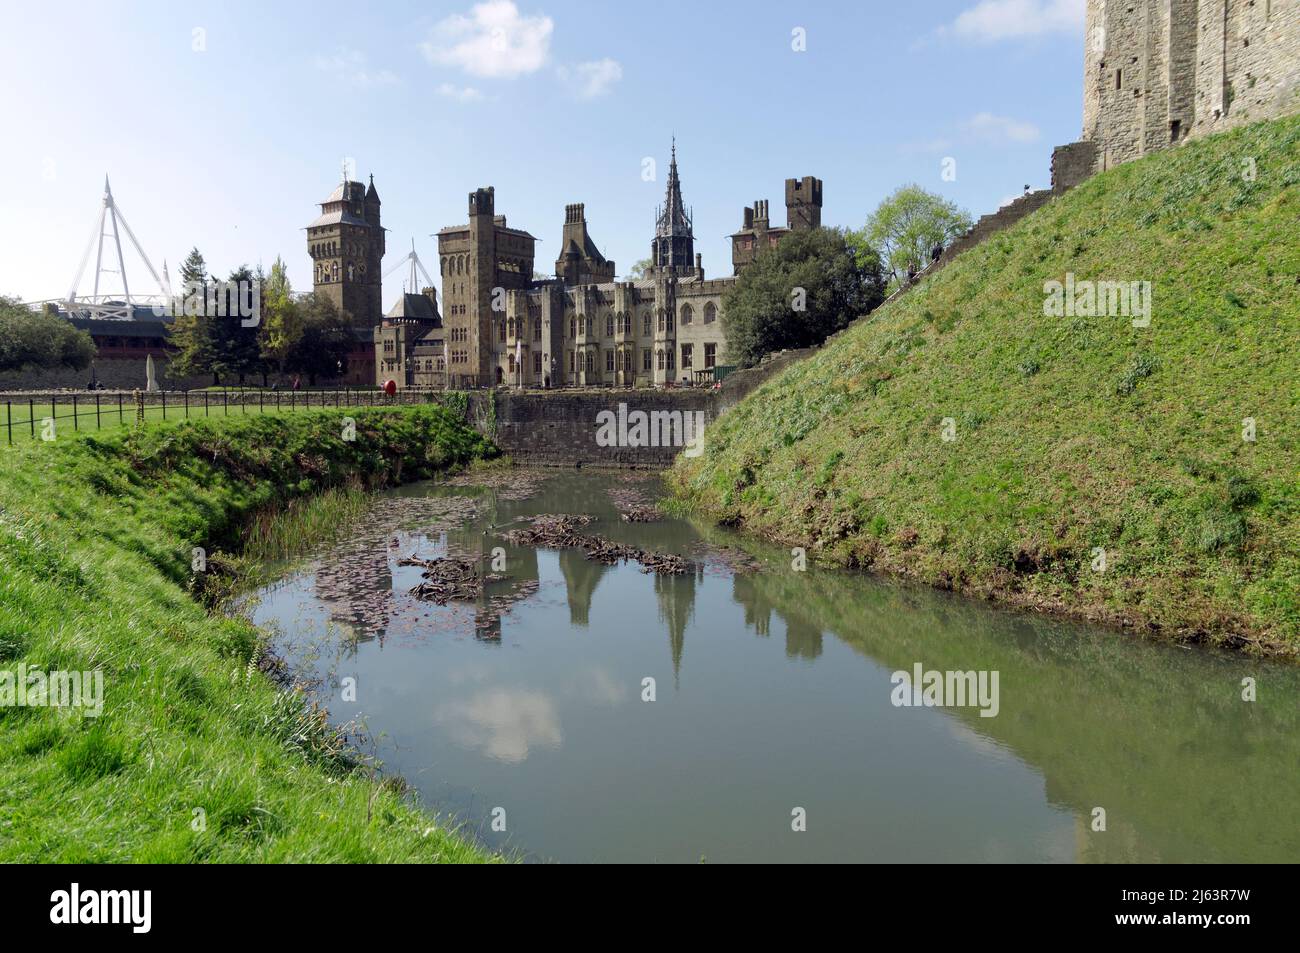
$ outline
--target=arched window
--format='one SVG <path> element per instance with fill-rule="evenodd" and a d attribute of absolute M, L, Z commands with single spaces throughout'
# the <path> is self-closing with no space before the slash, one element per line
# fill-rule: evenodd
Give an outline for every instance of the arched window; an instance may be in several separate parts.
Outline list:
<path fill-rule="evenodd" d="M 338 281 L 339 273 L 339 267 L 337 261 L 332 264 L 331 273 L 331 281 Z"/>
<path fill-rule="evenodd" d="M 716 320 L 717 314 L 717 310 L 713 302 L 707 302 L 704 308 L 704 323 L 707 324 L 712 323 Z"/>
<path fill-rule="evenodd" d="M 670 309 L 665 312 L 666 331 L 670 333 L 674 331 L 674 314 Z"/>
<path fill-rule="evenodd" d="M 665 329 L 665 320 L 664 309 L 660 308 L 657 312 L 657 330 L 662 333 Z"/>
<path fill-rule="evenodd" d="M 657 356 L 657 366 L 658 370 L 663 370 L 665 358 L 663 348 L 657 350 L 656 354 Z"/>
<path fill-rule="evenodd" d="M 680 324 L 684 326 L 692 323 L 693 315 L 692 307 L 688 304 L 684 304 L 681 309 L 680 316 Z"/>
<path fill-rule="evenodd" d="M 651 335 L 651 317 L 649 312 L 643 313 L 643 335 Z"/>
<path fill-rule="evenodd" d="M 586 353 L 586 372 L 590 374 L 595 372 L 595 352 L 589 349 Z"/>
<path fill-rule="evenodd" d="M 606 335 L 611 337 L 614 333 L 614 317 L 612 313 L 606 315 Z"/>

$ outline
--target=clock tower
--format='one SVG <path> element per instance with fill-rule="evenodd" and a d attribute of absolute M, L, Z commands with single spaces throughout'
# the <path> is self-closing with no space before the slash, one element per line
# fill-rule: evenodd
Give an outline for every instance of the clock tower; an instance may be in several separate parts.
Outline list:
<path fill-rule="evenodd" d="M 321 215 L 307 227 L 308 250 L 313 262 L 313 288 L 330 298 L 336 306 L 348 313 L 354 326 L 360 328 L 372 328 L 379 325 L 383 319 L 381 262 L 385 249 L 385 234 L 380 221 L 380 200 L 371 175 L 368 189 L 363 183 L 344 179 L 321 205 Z"/>

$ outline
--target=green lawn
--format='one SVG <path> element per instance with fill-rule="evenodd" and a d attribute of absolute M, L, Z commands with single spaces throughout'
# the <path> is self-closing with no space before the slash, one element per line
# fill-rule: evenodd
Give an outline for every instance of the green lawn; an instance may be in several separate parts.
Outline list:
<path fill-rule="evenodd" d="M 751 395 L 709 429 L 703 456 L 678 461 L 671 480 L 688 506 L 837 563 L 901 574 L 985 597 L 1133 626 L 1159 637 L 1209 641 L 1288 655 L 1300 651 L 1300 454 L 1296 428 L 1300 410 L 1300 116 L 1194 142 L 1101 174 L 973 250 Z M 1067 279 L 1151 282 L 1151 326 L 1136 328 L 1128 315 L 1045 314 L 1045 283 Z"/>
<path fill-rule="evenodd" d="M 319 712 L 261 672 L 260 635 L 249 623 L 208 612 L 194 596 L 223 562 L 210 554 L 237 549 L 243 526 L 267 508 L 350 484 L 376 487 L 401 479 L 417 479 L 492 453 L 492 448 L 444 409 L 415 407 L 390 410 L 354 409 L 356 440 L 342 440 L 341 413 L 332 410 L 158 425 L 26 444 L 0 456 L 0 670 L 103 671 L 103 713 L 95 718 L 82 709 L 0 705 L 0 860 L 30 862 L 103 861 L 479 861 L 490 857 L 413 805 L 397 781 L 376 780 L 353 758 Z M 198 545 L 210 553 L 208 574 L 191 572 L 191 549 Z"/>

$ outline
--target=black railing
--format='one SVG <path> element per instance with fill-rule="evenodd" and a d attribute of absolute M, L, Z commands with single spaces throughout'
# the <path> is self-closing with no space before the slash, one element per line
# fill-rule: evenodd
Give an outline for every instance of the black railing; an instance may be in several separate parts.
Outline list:
<path fill-rule="evenodd" d="M 0 426 L 4 426 L 4 438 L 9 445 L 20 439 L 47 440 L 58 438 L 70 422 L 74 432 L 169 420 L 256 413 L 278 413 L 351 407 L 384 406 L 445 402 L 447 391 L 406 388 L 391 396 L 381 390 L 344 388 L 333 390 L 282 390 L 230 389 L 221 390 L 136 392 L 118 391 L 82 392 L 0 393 L 3 410 Z"/>

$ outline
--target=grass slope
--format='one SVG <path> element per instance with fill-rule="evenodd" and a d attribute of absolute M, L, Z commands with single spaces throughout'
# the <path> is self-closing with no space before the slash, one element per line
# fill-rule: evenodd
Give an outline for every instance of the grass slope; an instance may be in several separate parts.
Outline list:
<path fill-rule="evenodd" d="M 485 855 L 410 805 L 395 781 L 378 782 L 352 761 L 322 717 L 259 671 L 258 632 L 246 622 L 210 614 L 192 597 L 191 546 L 234 549 L 249 518 L 271 506 L 358 481 L 371 486 L 423 477 L 489 452 L 489 446 L 443 409 L 424 407 L 398 410 L 350 410 L 357 423 L 355 442 L 342 441 L 341 413 L 333 411 L 165 424 L 14 449 L 0 456 L 0 669 L 104 671 L 104 712 L 97 718 L 72 708 L 0 707 L 0 861 L 466 861 Z"/>
<path fill-rule="evenodd" d="M 1167 637 L 1242 645 L 1290 655 L 1300 649 L 1300 509 L 1296 424 L 1300 405 L 1300 116 L 1201 140 L 1099 175 L 956 260 L 938 274 L 757 390 L 710 429 L 702 457 L 678 460 L 670 479 L 693 508 L 839 563 L 897 573 L 991 598 L 1136 626 Z M 1136 329 L 1127 317 L 1046 317 L 1044 284 L 1071 272 L 1080 280 L 1151 281 L 1153 304 L 1151 326 Z M 1243 419 L 1256 420 L 1256 441 L 1243 441 Z M 946 417 L 955 422 L 955 441 L 940 439 Z M 1106 570 L 1092 569 L 1097 548 L 1106 550 Z"/>

